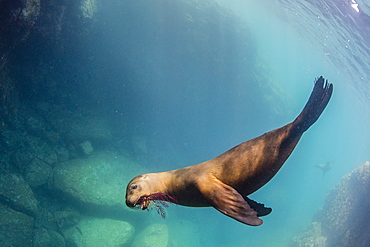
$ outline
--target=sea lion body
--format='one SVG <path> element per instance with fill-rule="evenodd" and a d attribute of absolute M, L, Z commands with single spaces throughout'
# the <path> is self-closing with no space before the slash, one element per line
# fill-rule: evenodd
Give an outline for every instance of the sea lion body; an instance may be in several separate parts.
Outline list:
<path fill-rule="evenodd" d="M 147 209 L 151 200 L 157 200 L 149 195 L 162 194 L 174 199 L 176 204 L 194 207 L 212 206 L 226 215 L 248 225 L 260 225 L 263 221 L 257 217 L 269 214 L 272 210 L 246 197 L 256 191 L 270 181 L 282 166 L 294 149 L 302 135 L 318 118 L 326 106 L 332 94 L 333 86 L 320 77 L 316 82 L 309 100 L 299 116 L 292 122 L 282 127 L 245 142 L 235 147 L 215 158 L 199 164 L 165 172 L 144 174 L 136 177 L 128 184 L 126 194 L 126 203 L 130 208 L 140 205 L 142 209 Z M 171 201 L 165 198 L 159 199 Z"/>
<path fill-rule="evenodd" d="M 198 190 L 197 183 L 202 183 L 206 186 L 205 182 L 212 176 L 235 189 L 244 197 L 249 195 L 256 191 L 269 181 L 274 176 L 284 163 L 298 142 L 300 137 L 296 137 L 295 140 L 291 140 L 288 147 L 282 146 L 283 140 L 287 138 L 288 131 L 292 124 L 290 124 L 243 143 L 231 149 L 219 156 L 208 161 L 199 164 L 161 173 L 157 173 L 161 181 L 166 184 L 166 191 L 161 191 L 173 195 L 180 205 L 196 207 L 210 206 L 210 204 Z M 265 145 L 267 140 L 274 140 L 269 145 Z"/>

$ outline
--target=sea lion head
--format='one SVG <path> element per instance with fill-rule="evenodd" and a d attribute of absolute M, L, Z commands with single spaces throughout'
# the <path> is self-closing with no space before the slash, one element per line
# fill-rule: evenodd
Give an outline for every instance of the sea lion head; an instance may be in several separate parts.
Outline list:
<path fill-rule="evenodd" d="M 154 173 L 146 174 L 137 176 L 130 181 L 126 189 L 126 206 L 133 208 L 139 206 L 144 210 L 149 206 L 151 200 L 153 200 L 152 195 L 158 193 L 160 190 L 160 181 Z"/>

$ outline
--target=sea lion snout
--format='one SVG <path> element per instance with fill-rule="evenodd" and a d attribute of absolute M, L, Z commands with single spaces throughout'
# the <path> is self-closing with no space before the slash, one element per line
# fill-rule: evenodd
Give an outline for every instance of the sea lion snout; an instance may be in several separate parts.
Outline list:
<path fill-rule="evenodd" d="M 140 197 L 137 192 L 137 191 L 131 189 L 127 189 L 126 196 L 126 205 L 131 208 L 137 207 L 136 206 L 141 203 L 138 203 L 140 199 Z"/>
<path fill-rule="evenodd" d="M 135 204 L 127 200 L 126 201 L 126 205 L 131 208 L 135 207 Z"/>
<path fill-rule="evenodd" d="M 135 195 L 139 189 L 139 186 L 135 183 L 135 179 L 137 178 L 134 178 L 128 185 L 126 189 L 126 205 L 131 208 L 135 207 L 139 198 L 139 197 Z"/>
<path fill-rule="evenodd" d="M 141 208 L 143 210 L 147 209 L 149 205 L 151 200 L 150 196 L 144 196 L 146 195 L 142 196 L 137 199 L 136 198 L 136 197 L 131 196 L 133 197 L 126 196 L 126 205 L 131 208 Z M 138 207 L 139 206 L 141 207 Z"/>

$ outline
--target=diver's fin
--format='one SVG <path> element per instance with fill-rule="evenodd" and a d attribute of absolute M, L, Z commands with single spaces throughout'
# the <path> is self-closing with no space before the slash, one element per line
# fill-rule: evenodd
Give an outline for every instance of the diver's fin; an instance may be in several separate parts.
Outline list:
<path fill-rule="evenodd" d="M 245 197 L 245 199 L 246 201 L 253 210 L 257 211 L 257 216 L 260 217 L 265 216 L 271 213 L 273 208 L 265 207 L 265 205 L 257 202 L 248 198 L 249 197 Z"/>
<path fill-rule="evenodd" d="M 294 121 L 294 125 L 296 129 L 296 135 L 300 135 L 304 132 L 314 123 L 315 123 L 324 110 L 330 99 L 333 91 L 333 84 L 330 83 L 321 76 L 316 80 L 313 90 L 309 99 L 304 108 L 298 117 Z"/>
<path fill-rule="evenodd" d="M 218 179 L 214 175 L 209 175 L 205 183 L 203 176 L 202 180 L 196 185 L 204 197 L 211 205 L 222 213 L 238 221 L 248 225 L 255 226 L 261 225 L 264 222 L 256 216 L 258 214 L 236 190 L 230 186 L 225 184 Z"/>

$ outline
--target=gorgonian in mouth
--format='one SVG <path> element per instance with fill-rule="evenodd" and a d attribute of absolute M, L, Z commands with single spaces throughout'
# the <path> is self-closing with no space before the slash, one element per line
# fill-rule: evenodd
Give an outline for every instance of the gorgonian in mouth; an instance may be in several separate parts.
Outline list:
<path fill-rule="evenodd" d="M 166 213 L 163 207 L 168 207 L 170 206 L 166 203 L 168 202 L 172 204 L 173 203 L 177 203 L 176 199 L 173 197 L 165 193 L 156 193 L 146 196 L 141 196 L 137 202 L 136 201 L 136 205 L 140 205 L 143 210 L 146 209 L 150 210 L 149 209 L 149 205 L 151 205 L 150 209 L 151 209 L 155 208 L 157 212 L 163 219 L 166 217 Z M 149 203 L 153 202 L 152 203 L 152 204 Z"/>

